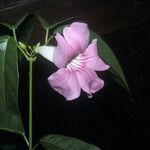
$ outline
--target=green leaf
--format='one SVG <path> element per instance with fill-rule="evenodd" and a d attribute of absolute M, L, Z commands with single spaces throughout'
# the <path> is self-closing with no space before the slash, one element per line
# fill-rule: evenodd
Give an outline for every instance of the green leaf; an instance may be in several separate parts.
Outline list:
<path fill-rule="evenodd" d="M 27 14 L 29 15 L 26 15 L 17 22 L 14 26 L 16 31 L 17 39 L 19 42 L 22 42 L 27 44 L 30 38 L 32 32 L 34 28 L 35 24 L 37 20 L 37 19 L 36 15 L 32 14 Z"/>
<path fill-rule="evenodd" d="M 2 149 L 3 150 L 16 150 L 17 147 L 16 144 L 6 144 L 8 145 L 4 144 L 0 146 Z"/>
<path fill-rule="evenodd" d="M 13 27 L 15 30 L 17 39 L 19 42 L 23 42 L 23 43 L 27 44 L 30 38 L 32 32 L 34 28 L 35 22 L 36 24 L 37 19 L 36 15 L 32 14 L 28 14 L 26 15 L 19 20 L 15 25 L 9 25 L 5 23 L 1 23 L 0 26 L 0 35 L 3 36 L 1 35 L 6 35 L 13 36 Z M 19 60 L 21 60 L 22 56 L 22 54 L 19 50 L 18 52 Z"/>
<path fill-rule="evenodd" d="M 13 26 L 15 30 L 20 26 L 29 15 L 28 14 L 24 16 L 14 25 Z"/>
<path fill-rule="evenodd" d="M 37 14 L 38 19 L 40 22 L 42 26 L 45 30 L 49 29 L 50 27 L 49 23 L 43 19 L 43 18 L 38 15 Z"/>
<path fill-rule="evenodd" d="M 70 22 L 76 19 L 79 19 L 79 17 L 71 17 L 67 19 L 63 20 L 53 24 L 54 25 L 49 25 L 49 23 L 43 19 L 43 18 L 38 15 L 38 18 L 42 26 L 45 30 L 50 29 L 51 32 L 52 30 L 52 32 L 57 28 L 60 26 L 70 23 L 72 23 Z"/>
<path fill-rule="evenodd" d="M 79 19 L 79 17 L 70 17 L 70 18 L 63 20 L 54 24 L 50 26 L 50 31 L 53 32 L 54 32 L 54 30 L 61 26 L 67 26 L 65 25 L 69 24 L 74 20 Z"/>
<path fill-rule="evenodd" d="M 91 144 L 85 142 L 78 139 L 65 136 L 61 135 L 50 135 L 43 137 L 40 141 L 40 142 L 45 149 L 46 150 L 99 150 L 101 149 Z"/>
<path fill-rule="evenodd" d="M 124 74 L 121 66 L 118 60 L 112 50 L 100 36 L 92 31 L 91 30 L 90 35 L 91 40 L 93 39 L 97 39 L 98 52 L 105 62 L 111 66 L 111 70 L 110 68 L 109 70 L 113 76 L 116 81 L 129 92 L 130 92 L 130 91 L 126 78 Z"/>
<path fill-rule="evenodd" d="M 12 32 L 13 28 L 14 28 L 16 32 L 18 41 L 24 42 L 28 42 L 30 36 L 32 31 L 33 31 L 34 26 L 36 21 L 36 15 L 32 14 L 28 14 L 26 15 L 19 20 L 15 25 L 10 25 L 6 23 L 0 23 L 0 35 L 3 36 L 1 35 L 6 35 L 13 36 L 13 30 Z"/>
<path fill-rule="evenodd" d="M 33 14 L 30 14 L 26 15 L 18 21 L 19 22 L 15 24 L 16 33 L 17 39 L 19 42 L 22 42 L 26 44 L 29 42 L 30 37 L 35 25 L 36 21 L 36 16 Z M 18 55 L 20 61 L 22 57 L 22 54 L 18 49 Z"/>
<path fill-rule="evenodd" d="M 10 29 L 11 30 L 13 30 L 13 27 L 10 25 L 6 23 L 2 23 L 0 24 Z"/>
<path fill-rule="evenodd" d="M 0 23 L 0 36 L 8 35 L 11 36 L 13 35 L 12 31 L 12 27 L 9 25 L 5 23 Z"/>
<path fill-rule="evenodd" d="M 0 130 L 10 131 L 11 132 L 21 135 L 26 139 L 24 130 L 22 122 L 21 115 L 19 111 L 18 104 L 18 85 L 19 81 L 18 68 L 18 62 L 17 49 L 16 44 L 14 38 L 7 36 L 4 36 L 0 37 Z"/>
<path fill-rule="evenodd" d="M 63 30 L 65 26 L 68 26 L 68 24 L 64 25 L 61 26 L 56 28 L 53 32 L 53 34 L 56 34 L 58 31 L 61 35 L 63 32 Z"/>

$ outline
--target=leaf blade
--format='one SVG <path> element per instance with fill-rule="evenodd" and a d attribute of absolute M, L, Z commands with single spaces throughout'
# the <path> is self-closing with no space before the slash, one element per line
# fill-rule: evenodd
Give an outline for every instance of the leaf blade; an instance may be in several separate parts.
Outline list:
<path fill-rule="evenodd" d="M 2 23 L 0 24 L 10 29 L 11 30 L 13 30 L 13 27 L 10 25 L 6 23 Z"/>
<path fill-rule="evenodd" d="M 15 42 L 16 41 L 12 38 L 7 36 L 2 36 L 4 37 L 0 37 L 0 115 L 0 130 L 3 130 L 15 133 L 20 135 L 24 135 L 25 134 L 22 122 L 21 115 L 19 111 L 18 104 L 18 84 L 19 80 L 18 71 L 18 65 L 17 48 Z"/>
<path fill-rule="evenodd" d="M 66 19 L 65 19 L 61 21 L 57 22 L 50 26 L 50 29 L 52 32 L 57 28 L 61 26 L 69 24 L 74 20 L 79 19 L 79 17 L 71 17 Z"/>
<path fill-rule="evenodd" d="M 36 15 L 32 14 L 27 14 L 18 21 L 15 26 L 16 26 L 15 29 L 17 40 L 19 42 L 23 42 L 24 44 L 28 44 L 29 41 L 35 25 L 36 21 Z M 22 55 L 22 53 L 18 50 L 19 61 L 20 59 L 21 61 Z"/>
<path fill-rule="evenodd" d="M 26 15 L 17 22 L 15 26 L 16 26 L 15 28 L 17 36 L 17 39 L 20 43 L 20 41 L 24 43 L 27 43 L 29 41 L 30 37 L 35 25 L 36 21 L 37 21 L 36 16 L 37 15 L 32 14 L 28 14 Z"/>
<path fill-rule="evenodd" d="M 51 25 L 41 17 L 38 15 L 38 19 L 40 22 L 42 26 L 45 30 L 49 29 L 51 32 L 55 30 L 56 28 L 65 24 L 68 24 L 72 21 L 76 19 L 79 19 L 79 17 L 71 17 L 57 22 L 52 25 Z"/>
<path fill-rule="evenodd" d="M 16 150 L 17 147 L 16 144 L 6 144 L 8 145 L 4 144 L 1 144 L 0 146 L 2 149 L 3 150 Z"/>
<path fill-rule="evenodd" d="M 49 23 L 43 19 L 43 18 L 38 15 L 37 14 L 38 19 L 42 26 L 45 30 L 49 29 L 50 27 Z"/>
<path fill-rule="evenodd" d="M 9 25 L 5 23 L 0 23 L 0 36 L 4 36 L 7 35 L 12 36 L 13 35 L 12 32 L 12 27 Z"/>
<path fill-rule="evenodd" d="M 108 63 L 111 67 L 111 69 L 107 70 L 116 77 L 115 80 L 125 89 L 130 93 L 129 85 L 128 85 L 125 75 L 119 62 L 115 55 L 111 49 L 107 44 L 99 35 L 92 31 L 90 31 L 91 39 L 97 39 L 97 43 L 98 51 L 100 55 L 106 63 Z"/>
<path fill-rule="evenodd" d="M 40 141 L 40 142 L 45 149 L 48 150 L 52 150 L 50 149 L 57 150 L 84 150 L 82 149 L 91 150 L 99 150 L 101 149 L 96 146 L 85 142 L 75 138 L 69 137 L 66 136 L 53 134 L 54 135 L 50 135 L 43 137 Z"/>

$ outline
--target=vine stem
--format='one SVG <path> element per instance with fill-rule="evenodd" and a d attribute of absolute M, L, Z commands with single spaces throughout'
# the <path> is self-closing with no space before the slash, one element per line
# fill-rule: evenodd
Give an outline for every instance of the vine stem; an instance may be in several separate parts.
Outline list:
<path fill-rule="evenodd" d="M 17 39 L 15 29 L 13 26 L 13 34 L 15 42 L 17 43 Z"/>
<path fill-rule="evenodd" d="M 55 36 L 51 35 L 50 38 L 49 37 L 45 43 L 45 45 L 48 45 L 49 43 L 54 37 Z"/>
<path fill-rule="evenodd" d="M 47 28 L 46 30 L 45 41 L 45 45 L 47 43 L 49 32 L 49 28 Z"/>
<path fill-rule="evenodd" d="M 16 43 L 17 46 L 22 53 L 25 57 L 28 61 L 29 59 L 29 58 L 26 54 L 18 44 L 17 42 L 17 38 L 14 26 L 13 28 L 13 33 L 14 39 Z"/>
<path fill-rule="evenodd" d="M 29 142 L 24 133 L 23 136 L 23 137 L 28 147 L 29 147 Z"/>
<path fill-rule="evenodd" d="M 33 136 L 32 129 L 32 86 L 33 72 L 33 58 L 30 58 L 29 61 L 29 150 L 32 150 L 33 145 L 32 140 Z"/>
<path fill-rule="evenodd" d="M 13 32 L 13 36 L 17 46 L 22 53 L 29 62 L 29 58 L 19 45 L 18 46 L 17 38 L 15 30 L 15 27 L 12 28 Z M 25 134 L 23 134 L 23 137 L 28 147 L 30 146 L 28 145 L 30 145 L 28 140 Z"/>

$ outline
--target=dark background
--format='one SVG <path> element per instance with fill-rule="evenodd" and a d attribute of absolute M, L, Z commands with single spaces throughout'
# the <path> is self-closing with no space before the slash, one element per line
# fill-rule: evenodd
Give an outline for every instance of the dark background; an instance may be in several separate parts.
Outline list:
<path fill-rule="evenodd" d="M 111 77 L 108 72 L 98 74 L 105 80 L 105 86 L 101 91 L 96 93 L 92 99 L 87 99 L 85 92 L 77 100 L 67 103 L 63 97 L 51 89 L 47 82 L 47 79 L 49 75 L 57 70 L 53 65 L 40 56 L 34 66 L 34 133 L 34 142 L 35 142 L 45 135 L 54 133 L 61 134 L 78 138 L 96 145 L 100 147 L 104 150 L 149 150 L 150 136 L 149 124 L 150 113 L 149 96 L 148 92 L 149 88 L 148 80 L 149 62 L 150 41 L 149 37 L 150 33 L 150 7 L 146 1 L 140 0 L 29 0 L 0 0 L 0 22 L 15 23 L 16 21 L 27 13 L 37 13 L 47 20 L 50 24 L 72 16 L 80 16 L 89 26 L 89 28 L 100 34 L 114 51 L 122 66 L 127 79 L 135 102 L 134 103 L 129 99 L 128 95 Z M 25 127 L 28 131 L 28 104 L 27 100 L 28 94 L 28 64 L 23 60 L 20 66 L 20 93 L 19 97 L 20 105 L 20 109 L 24 118 Z M 35 43 L 43 40 L 44 33 L 41 27 L 39 27 L 34 32 L 31 43 Z M 8 133 L 7 138 L 0 139 L 0 141 L 13 141 L 17 140 L 19 150 L 22 146 L 26 149 L 24 142 L 18 138 Z"/>

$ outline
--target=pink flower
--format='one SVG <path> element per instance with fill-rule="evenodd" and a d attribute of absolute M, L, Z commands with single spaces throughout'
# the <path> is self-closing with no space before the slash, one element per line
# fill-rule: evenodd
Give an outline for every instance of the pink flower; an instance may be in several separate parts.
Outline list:
<path fill-rule="evenodd" d="M 103 71 L 108 69 L 109 65 L 105 64 L 103 60 L 98 56 L 97 51 L 97 41 L 95 38 L 89 45 L 89 30 L 87 24 L 78 22 L 73 22 L 69 27 L 65 27 L 63 31 L 63 37 L 61 34 L 57 33 L 55 37 L 58 43 L 57 47 L 48 46 L 42 46 L 37 50 L 38 52 L 49 60 L 53 62 L 59 69 L 58 71 L 49 76 L 48 81 L 50 85 L 54 90 L 63 95 L 66 99 L 67 100 L 73 100 L 79 97 L 81 92 L 81 89 L 87 93 L 88 97 L 92 97 L 92 93 L 94 93 L 101 89 L 104 85 L 104 81 L 98 77 L 95 71 Z"/>

